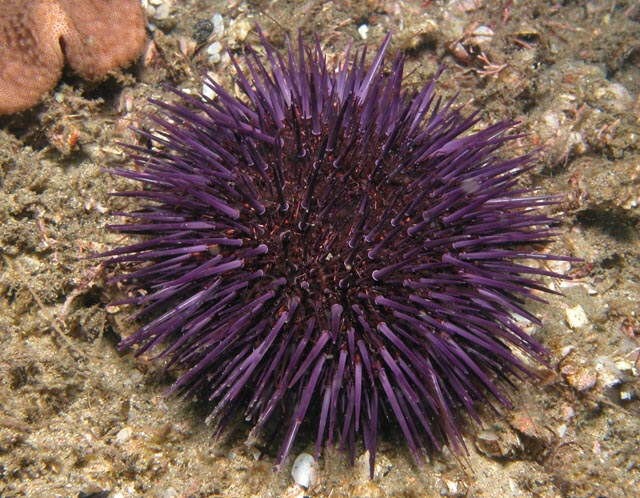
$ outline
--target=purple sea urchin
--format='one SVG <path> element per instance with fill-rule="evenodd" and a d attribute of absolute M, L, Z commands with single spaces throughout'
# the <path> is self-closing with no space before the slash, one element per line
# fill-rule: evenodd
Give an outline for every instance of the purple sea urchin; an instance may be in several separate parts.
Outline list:
<path fill-rule="evenodd" d="M 553 221 L 538 210 L 555 201 L 517 186 L 519 177 L 531 167 L 531 156 L 502 159 L 495 153 L 513 137 L 506 134 L 514 123 L 505 121 L 471 133 L 478 120 L 435 96 L 435 80 L 416 93 L 403 89 L 403 55 L 397 56 L 387 71 L 383 66 L 388 36 L 367 67 L 364 50 L 352 57 L 347 54 L 334 72 L 327 67 L 320 45 L 289 47 L 283 57 L 263 39 L 264 57 L 250 50 L 244 60 L 247 70 L 233 60 L 242 97 L 232 95 L 214 81 L 206 82 L 217 95 L 212 99 L 179 93 L 179 104 L 156 102 L 155 133 L 140 132 L 152 142 L 153 148 L 131 147 L 137 170 L 117 169 L 116 174 L 140 182 L 145 188 L 117 194 L 142 200 L 141 210 L 124 214 L 132 221 L 111 227 L 118 232 L 143 236 L 140 242 L 105 253 L 125 271 L 113 279 L 130 285 L 131 296 L 122 302 L 139 307 L 134 316 L 144 324 L 120 345 L 141 354 L 159 346 L 167 367 L 181 372 L 171 390 L 199 396 L 212 403 L 210 419 L 219 430 L 238 414 L 253 422 L 256 431 L 283 431 L 278 463 L 287 456 L 303 422 L 316 431 L 316 451 L 336 442 L 353 454 L 360 439 L 374 463 L 379 428 L 389 423 L 400 430 L 418 462 L 424 449 L 448 446 L 462 452 L 462 413 L 477 419 L 475 401 L 510 403 L 500 386 L 514 376 L 531 373 L 515 349 L 536 361 L 544 361 L 545 349 L 521 329 L 514 316 L 538 322 L 522 305 L 525 298 L 540 300 L 534 291 L 547 291 L 535 277 L 556 274 L 521 262 L 522 258 L 562 259 L 531 251 L 530 246 L 550 239 Z"/>

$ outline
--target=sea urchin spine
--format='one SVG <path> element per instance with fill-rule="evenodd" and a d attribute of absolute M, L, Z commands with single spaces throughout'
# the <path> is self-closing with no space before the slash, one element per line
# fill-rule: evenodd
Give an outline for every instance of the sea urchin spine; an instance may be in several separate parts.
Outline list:
<path fill-rule="evenodd" d="M 213 81 L 206 81 L 217 97 L 195 97 L 179 92 L 178 104 L 158 102 L 154 133 L 141 131 L 153 147 L 130 146 L 137 169 L 117 169 L 117 174 L 141 183 L 144 188 L 117 194 L 142 201 L 140 210 L 121 214 L 131 220 L 112 229 L 142 237 L 138 243 L 106 252 L 111 265 L 119 263 L 123 272 L 112 280 L 128 283 L 131 296 L 122 302 L 139 307 L 134 317 L 144 325 L 120 344 L 141 354 L 159 346 L 166 366 L 181 373 L 171 390 L 206 398 L 213 408 L 209 419 L 220 430 L 239 414 L 253 423 L 255 432 L 283 435 L 278 462 L 287 457 L 302 423 L 315 430 L 317 453 L 326 445 L 337 444 L 353 455 L 360 439 L 374 463 L 379 429 L 387 424 L 399 428 L 417 461 L 425 449 L 447 446 L 463 452 L 462 413 L 478 419 L 474 402 L 510 404 L 500 385 L 531 370 L 514 349 L 539 362 L 545 358 L 544 348 L 522 330 L 515 316 L 539 323 L 522 305 L 525 298 L 541 300 L 535 291 L 547 291 L 536 278 L 558 274 L 525 264 L 522 259 L 562 259 L 530 250 L 553 236 L 553 221 L 539 209 L 556 201 L 518 187 L 519 177 L 533 166 L 530 155 L 504 160 L 495 153 L 511 140 L 512 122 L 502 122 L 474 132 L 477 115 L 464 116 L 453 102 L 436 97 L 434 79 L 416 93 L 403 89 L 403 55 L 384 68 L 388 36 L 368 66 L 364 51 L 345 57 L 335 70 L 328 69 L 320 44 L 289 46 L 283 56 L 262 38 L 263 56 L 250 49 L 241 63 L 232 59 L 242 97 L 236 97 Z"/>

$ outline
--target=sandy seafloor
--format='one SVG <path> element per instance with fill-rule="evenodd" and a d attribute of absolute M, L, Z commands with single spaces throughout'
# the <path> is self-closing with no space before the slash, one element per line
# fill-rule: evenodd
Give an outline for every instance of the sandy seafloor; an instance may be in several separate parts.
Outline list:
<path fill-rule="evenodd" d="M 640 5 L 633 1 L 470 0 L 434 1 L 253 1 L 175 0 L 167 19 L 154 20 L 153 44 L 138 65 L 101 84 L 88 84 L 67 73 L 50 97 L 30 112 L 0 120 L 0 497 L 40 497 L 407 497 L 455 496 L 484 497 L 631 497 L 640 495 L 640 361 L 640 238 Z M 229 60 L 210 61 L 207 47 L 215 41 L 236 52 L 257 39 L 248 29 L 259 22 L 279 48 L 286 30 L 318 38 L 332 59 L 351 39 L 360 47 L 366 24 L 368 43 L 377 44 L 388 30 L 394 32 L 393 48 L 408 51 L 408 85 L 423 84 L 442 62 L 447 69 L 440 79 L 440 93 L 449 96 L 457 92 L 470 109 L 481 109 L 484 123 L 517 118 L 528 137 L 518 140 L 516 152 L 544 146 L 538 166 L 523 181 L 548 194 L 563 194 L 563 202 L 549 210 L 563 221 L 560 238 L 544 250 L 584 258 L 584 263 L 550 265 L 575 279 L 570 282 L 546 281 L 565 295 L 530 308 L 545 324 L 530 331 L 550 349 L 554 364 L 538 384 L 515 384 L 514 409 L 495 416 L 485 412 L 484 426 L 468 429 L 469 458 L 461 461 L 445 451 L 418 469 L 412 462 L 399 434 L 384 435 L 374 479 L 369 481 L 362 449 L 353 469 L 339 451 L 327 452 L 319 462 L 315 484 L 305 491 L 292 481 L 289 460 L 280 474 L 272 471 L 277 444 L 247 447 L 243 427 L 218 442 L 202 422 L 207 408 L 162 396 L 171 379 L 157 365 L 139 362 L 115 349 L 119 338 L 131 332 L 124 310 L 105 306 L 115 295 L 104 286 L 104 273 L 96 261 L 81 258 L 122 242 L 121 237 L 105 231 L 109 210 L 119 206 L 107 193 L 125 185 L 101 169 L 128 163 L 116 142 L 134 139 L 127 126 L 143 124 L 148 97 L 166 98 L 161 82 L 199 91 L 205 70 L 230 88 Z M 226 29 L 193 54 L 193 27 L 197 20 L 210 18 L 220 12 Z M 301 432 L 293 454 L 311 450 L 312 436 Z"/>

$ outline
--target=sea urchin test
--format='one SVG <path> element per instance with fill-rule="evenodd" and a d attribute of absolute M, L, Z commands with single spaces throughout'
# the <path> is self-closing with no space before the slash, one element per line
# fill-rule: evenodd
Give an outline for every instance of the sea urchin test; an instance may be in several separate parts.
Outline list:
<path fill-rule="evenodd" d="M 462 413 L 478 420 L 475 402 L 510 405 L 504 388 L 510 378 L 531 375 L 531 365 L 545 360 L 546 350 L 522 329 L 521 319 L 539 323 L 523 306 L 525 298 L 540 300 L 540 276 L 560 276 L 525 261 L 561 259 L 532 249 L 553 237 L 553 221 L 540 209 L 556 201 L 519 187 L 519 178 L 532 167 L 532 156 L 503 159 L 499 151 L 513 139 L 511 122 L 501 122 L 476 131 L 478 119 L 437 96 L 435 78 L 417 92 L 403 87 L 403 55 L 384 66 L 389 36 L 367 64 L 364 51 L 345 56 L 336 68 L 329 68 L 319 44 L 308 46 L 300 39 L 280 54 L 263 38 L 259 52 L 250 49 L 241 61 L 232 59 L 241 96 L 230 93 L 214 81 L 206 81 L 215 98 L 178 93 L 178 103 L 156 102 L 155 132 L 140 131 L 151 147 L 130 146 L 136 169 L 119 169 L 115 173 L 139 183 L 141 188 L 117 194 L 133 198 L 140 206 L 112 229 L 138 240 L 107 252 L 109 266 L 119 269 L 112 280 L 128 285 L 129 296 L 121 302 L 132 305 L 141 328 L 120 343 L 140 355 L 154 350 L 166 368 L 179 374 L 171 390 L 207 400 L 212 410 L 208 419 L 219 432 L 239 416 L 253 424 L 254 434 L 279 440 L 278 464 L 286 458 L 302 425 L 314 436 L 317 454 L 328 444 L 346 448 L 352 459 L 358 446 L 367 449 L 372 470 L 381 428 L 397 429 L 418 463 L 426 452 L 448 446 L 455 451 L 464 451 Z"/>

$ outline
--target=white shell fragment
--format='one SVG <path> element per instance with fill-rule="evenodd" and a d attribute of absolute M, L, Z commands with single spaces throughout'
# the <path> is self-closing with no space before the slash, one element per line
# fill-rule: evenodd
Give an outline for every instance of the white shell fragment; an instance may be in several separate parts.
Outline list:
<path fill-rule="evenodd" d="M 212 99 L 216 96 L 216 93 L 214 89 L 205 82 L 202 86 L 201 92 L 203 96 Z M 214 77 L 214 73 L 212 72 L 208 72 L 207 75 L 210 79 Z"/>
<path fill-rule="evenodd" d="M 116 434 L 115 440 L 116 444 L 121 445 L 125 443 L 130 440 L 131 436 L 132 438 L 133 431 L 130 427 L 126 427 L 122 429 Z"/>
<path fill-rule="evenodd" d="M 216 41 L 207 47 L 206 51 L 208 55 L 209 62 L 214 64 L 220 62 L 222 49 L 223 48 L 221 42 Z"/>
<path fill-rule="evenodd" d="M 218 38 L 223 36 L 224 32 L 224 21 L 222 15 L 218 13 L 217 13 L 212 16 L 211 21 L 211 22 L 213 26 L 213 31 L 214 33 Z"/>
<path fill-rule="evenodd" d="M 471 34 L 469 42 L 475 45 L 481 46 L 485 46 L 490 44 L 494 35 L 494 31 L 487 26 L 482 25 L 475 28 Z"/>
<path fill-rule="evenodd" d="M 575 330 L 586 326 L 589 322 L 588 318 L 581 305 L 576 305 L 575 307 L 566 309 L 565 312 L 567 322 L 570 328 Z"/>
<path fill-rule="evenodd" d="M 305 453 L 301 453 L 295 459 L 292 467 L 291 474 L 295 482 L 300 486 L 307 488 L 312 485 L 315 480 L 316 474 L 316 463 L 312 455 Z"/>

